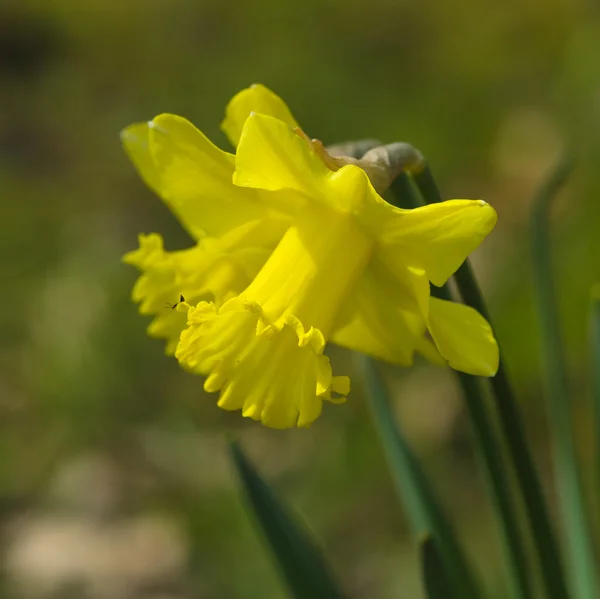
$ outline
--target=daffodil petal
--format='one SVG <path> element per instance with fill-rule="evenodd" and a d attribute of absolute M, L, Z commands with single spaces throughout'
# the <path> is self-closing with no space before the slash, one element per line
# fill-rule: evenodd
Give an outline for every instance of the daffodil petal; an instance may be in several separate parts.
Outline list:
<path fill-rule="evenodd" d="M 442 286 L 459 267 L 470 253 L 475 250 L 496 225 L 497 215 L 492 206 L 481 200 L 451 200 L 410 210 L 396 210 L 381 218 L 380 240 L 384 249 L 403 256 L 402 261 L 425 270 L 429 279 L 434 285 Z"/>
<path fill-rule="evenodd" d="M 135 123 L 127 127 L 121 131 L 121 138 L 123 146 L 128 156 L 133 163 L 139 175 L 149 188 L 156 193 L 160 195 L 160 178 L 157 172 L 149 147 L 149 130 L 148 123 Z"/>
<path fill-rule="evenodd" d="M 274 208 L 286 211 L 304 210 L 308 202 L 312 201 L 339 212 L 359 211 L 364 202 L 377 202 L 393 208 L 379 197 L 375 199 L 371 197 L 375 193 L 365 172 L 357 166 L 348 165 L 336 171 L 331 171 L 320 157 L 302 137 L 293 131 L 282 121 L 265 115 L 253 114 L 246 121 L 236 156 L 236 170 L 233 180 L 235 185 L 271 191 L 290 192 L 267 195 L 262 199 Z"/>
<path fill-rule="evenodd" d="M 340 308 L 339 316 L 333 331 L 332 341 L 338 345 L 376 357 L 397 365 L 408 366 L 412 364 L 415 351 L 436 365 L 445 365 L 446 361 L 440 354 L 432 341 L 427 338 L 427 318 L 429 302 L 429 284 L 422 270 L 406 267 L 399 259 L 393 262 L 392 269 L 375 254 L 369 266 L 355 285 Z"/>
<path fill-rule="evenodd" d="M 323 195 L 323 187 L 329 170 L 319 156 L 313 152 L 305 140 L 297 134 L 285 123 L 275 118 L 259 114 L 252 114 L 245 123 L 236 155 L 236 170 L 233 180 L 236 185 L 272 191 L 285 190 L 292 190 L 313 198 L 318 198 Z"/>
<path fill-rule="evenodd" d="M 262 232 L 266 242 L 267 236 L 262 223 L 252 229 L 243 227 L 218 240 L 204 239 L 189 249 L 171 252 L 164 250 L 162 238 L 159 234 L 139 235 L 140 247 L 124 256 L 123 261 L 136 267 L 141 273 L 132 290 L 132 300 L 139 304 L 140 314 L 154 316 L 147 331 L 150 336 L 165 339 L 167 343 L 166 354 L 173 354 L 181 333 L 186 326 L 186 317 L 174 308 L 182 296 L 186 302 L 195 303 L 201 299 L 212 299 L 219 305 L 244 289 L 260 269 L 270 254 L 270 249 L 257 245 L 248 245 Z"/>
<path fill-rule="evenodd" d="M 448 363 L 440 353 L 434 342 L 425 335 L 418 340 L 416 348 L 416 352 L 424 357 L 429 362 L 437 366 L 447 366 Z"/>
<path fill-rule="evenodd" d="M 149 122 L 148 142 L 157 175 L 159 194 L 193 237 L 198 239 L 208 235 L 217 237 L 247 222 L 264 218 L 267 210 L 256 200 L 256 193 L 232 186 L 235 157 L 219 149 L 186 119 L 175 115 L 163 114 Z"/>
<path fill-rule="evenodd" d="M 355 285 L 342 305 L 332 336 L 332 342 L 349 349 L 370 355 L 398 365 L 407 366 L 412 364 L 415 351 L 421 346 L 426 328 L 425 322 L 412 297 L 412 293 L 398 285 L 391 285 L 369 268 Z"/>
<path fill-rule="evenodd" d="M 267 87 L 261 84 L 254 84 L 235 95 L 226 107 L 225 117 L 220 126 L 234 147 L 238 146 L 244 124 L 252 112 L 271 116 L 284 122 L 292 129 L 298 125 L 284 101 Z"/>
<path fill-rule="evenodd" d="M 448 362 L 452 368 L 474 375 L 489 377 L 495 375 L 498 369 L 499 359 L 499 350 L 490 325 L 477 311 L 470 307 L 465 305 L 431 297 L 429 309 L 429 330 L 441 354 Z"/>
<path fill-rule="evenodd" d="M 385 252 L 380 252 L 376 258 L 382 266 L 396 281 L 398 285 L 403 285 L 405 295 L 412 298 L 415 310 L 419 311 L 440 354 L 452 368 L 471 374 L 483 376 L 494 376 L 498 365 L 498 347 L 490 326 L 484 318 L 473 308 L 461 304 L 430 297 L 429 283 L 425 270 L 402 264 L 401 253 L 394 258 Z"/>
<path fill-rule="evenodd" d="M 195 248 L 178 252 L 168 252 L 164 250 L 162 237 L 157 234 L 139 235 L 139 248 L 125 255 L 123 261 L 139 269 L 141 273 L 132 290 L 132 300 L 139 304 L 140 314 L 154 316 L 147 330 L 149 336 L 166 339 L 166 354 L 173 354 L 181 333 L 186 325 L 186 317 L 169 307 L 177 302 L 183 293 L 191 300 L 191 289 L 185 287 L 185 273 L 189 268 L 202 267 L 202 251 Z"/>

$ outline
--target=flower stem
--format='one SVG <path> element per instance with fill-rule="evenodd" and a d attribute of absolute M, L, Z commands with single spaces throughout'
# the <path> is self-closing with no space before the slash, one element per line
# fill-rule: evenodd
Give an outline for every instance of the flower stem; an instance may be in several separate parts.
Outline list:
<path fill-rule="evenodd" d="M 589 525 L 583 499 L 578 469 L 570 408 L 570 402 L 565 361 L 551 260 L 551 244 L 549 228 L 549 210 L 553 200 L 571 172 L 572 162 L 565 158 L 559 162 L 541 186 L 533 205 L 531 221 L 533 270 L 540 322 L 541 344 L 546 392 L 548 400 L 548 414 L 553 434 L 554 462 L 559 501 L 564 518 L 564 529 L 567 553 L 574 595 L 581 599 L 595 599 L 598 595 Z"/>
<path fill-rule="evenodd" d="M 542 580 L 548 599 L 569 599 L 566 587 L 557 541 L 549 519 L 548 511 L 539 478 L 528 446 L 515 395 L 501 358 L 497 375 L 490 380 L 500 425 L 519 484 L 533 535 L 533 540 L 540 564 Z M 457 286 L 464 302 L 477 310 L 492 324 L 488 310 L 470 265 L 467 259 L 454 275 Z M 428 164 L 423 169 L 413 175 L 416 184 L 427 203 L 434 203 L 443 201 Z"/>

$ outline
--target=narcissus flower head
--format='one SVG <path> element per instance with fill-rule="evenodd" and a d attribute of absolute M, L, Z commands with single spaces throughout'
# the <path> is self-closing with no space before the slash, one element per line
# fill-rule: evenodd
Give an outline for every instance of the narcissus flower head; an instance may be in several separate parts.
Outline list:
<path fill-rule="evenodd" d="M 186 120 L 165 114 L 147 124 L 130 126 L 123 134 L 125 146 L 145 181 L 162 197 L 198 243 L 193 249 L 166 253 L 158 236 L 141 237 L 141 248 L 125 257 L 143 272 L 133 292 L 143 313 L 157 315 L 148 332 L 168 339 L 168 348 L 187 369 L 206 377 L 205 390 L 220 393 L 219 405 L 277 428 L 310 425 L 320 414 L 323 401 L 343 402 L 350 389 L 348 377 L 334 376 L 324 350 L 328 341 L 402 365 L 411 365 L 415 352 L 464 372 L 485 376 L 496 374 L 499 351 L 488 322 L 471 307 L 430 297 L 430 283 L 442 286 L 491 230 L 496 222 L 496 212 L 482 200 L 453 200 L 412 210 L 398 209 L 382 199 L 360 161 L 330 156 L 320 143 L 310 140 L 299 128 L 284 102 L 264 86 L 253 86 L 239 93 L 229 104 L 222 127 L 237 149 L 235 157 L 216 148 Z M 172 314 L 164 314 L 164 297 L 177 298 L 181 294 L 186 298 Z"/>

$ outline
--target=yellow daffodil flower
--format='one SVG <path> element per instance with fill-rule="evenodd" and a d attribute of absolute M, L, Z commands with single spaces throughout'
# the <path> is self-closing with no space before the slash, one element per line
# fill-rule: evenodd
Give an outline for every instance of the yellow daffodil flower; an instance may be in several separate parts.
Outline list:
<path fill-rule="evenodd" d="M 222 127 L 237 148 L 235 157 L 219 152 L 197 131 L 181 141 L 170 124 L 187 122 L 172 116 L 160 116 L 144 129 L 147 142 L 128 149 L 146 182 L 161 195 L 192 234 L 199 238 L 200 247 L 166 256 L 157 238 L 143 238 L 142 248 L 127 258 L 144 271 L 134 295 L 144 311 L 154 314 L 168 287 L 171 297 L 186 296 L 176 311 L 188 316 L 174 354 L 184 367 L 206 377 L 205 390 L 220 393 L 218 405 L 276 428 L 309 426 L 320 414 L 323 401 L 343 402 L 351 387 L 346 376 L 333 376 L 329 362 L 323 351 L 328 341 L 402 365 L 411 365 L 415 352 L 462 371 L 492 377 L 498 368 L 498 348 L 488 322 L 470 307 L 430 297 L 430 282 L 440 287 L 494 227 L 497 213 L 482 200 L 453 200 L 412 210 L 398 209 L 382 199 L 359 162 L 330 157 L 322 145 L 303 134 L 284 102 L 264 86 L 253 86 L 239 93 L 229 104 Z M 223 285 L 208 284 L 218 254 L 229 264 L 240 254 L 256 250 L 254 234 L 227 245 L 227 237 L 245 227 L 263 228 L 271 233 L 260 257 L 245 268 L 246 282 L 240 277 Z M 215 156 L 226 156 L 227 168 L 216 186 L 213 173 Z M 203 245 L 201 234 L 211 234 L 211 243 L 218 248 L 214 257 Z M 232 224 L 229 203 L 236 201 L 241 207 Z M 174 340 L 174 332 L 166 321 L 160 334 Z M 195 301 L 201 294 L 211 294 L 215 301 Z M 192 301 L 182 291 L 193 288 Z M 155 131 L 160 131 L 161 144 L 157 146 Z M 180 157 L 183 143 L 187 160 Z"/>

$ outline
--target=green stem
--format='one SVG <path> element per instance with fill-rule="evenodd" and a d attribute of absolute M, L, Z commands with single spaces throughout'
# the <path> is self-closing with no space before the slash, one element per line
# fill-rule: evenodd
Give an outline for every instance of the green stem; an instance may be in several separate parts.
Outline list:
<path fill-rule="evenodd" d="M 490 380 L 501 430 L 504 436 L 524 501 L 527 515 L 533 535 L 533 540 L 540 564 L 543 583 L 548 599 L 569 599 L 557 542 L 550 521 L 541 485 L 528 446 L 515 395 L 501 358 L 497 375 Z M 477 310 L 492 324 L 489 313 L 478 285 L 467 259 L 454 275 L 459 290 L 464 302 Z M 414 180 L 427 203 L 435 203 L 443 201 L 428 165 L 414 175 Z"/>
<path fill-rule="evenodd" d="M 541 187 L 533 206 L 531 217 L 533 272 L 541 324 L 540 331 L 546 393 L 548 400 L 548 413 L 552 430 L 554 434 L 553 449 L 559 502 L 564 518 L 564 531 L 574 594 L 581 599 L 596 599 L 598 595 L 589 524 L 587 520 L 579 477 L 570 409 L 570 402 L 565 361 L 551 260 L 551 242 L 549 228 L 549 209 L 558 191 L 565 182 L 572 168 L 570 160 L 563 160 L 555 167 Z"/>
<path fill-rule="evenodd" d="M 495 434 L 493 425 L 486 410 L 484 396 L 476 377 L 460 372 L 455 372 L 462 390 L 472 427 L 477 452 L 482 463 L 491 497 L 499 522 L 512 585 L 512 595 L 521 599 L 532 599 L 532 593 L 527 565 L 528 560 L 519 529 L 517 513 L 510 494 L 510 487 L 504 467 L 501 449 Z M 394 196 L 403 207 L 414 208 L 422 203 L 421 198 L 416 194 L 408 175 L 404 174 L 391 184 Z M 452 300 L 447 284 L 440 288 L 432 288 L 440 299 Z"/>

